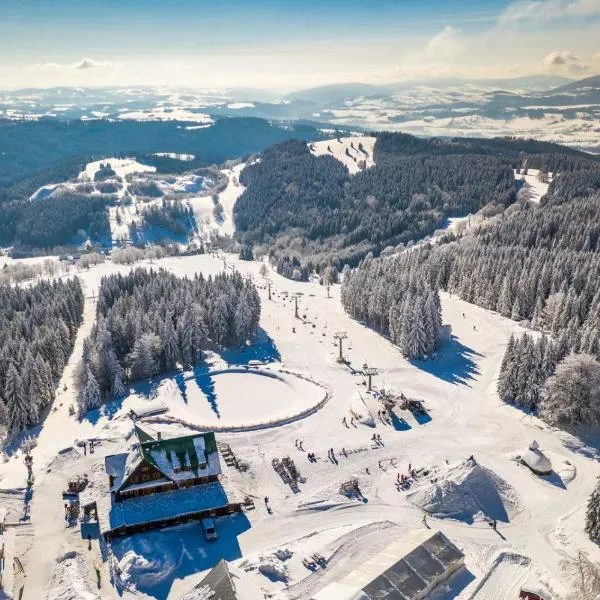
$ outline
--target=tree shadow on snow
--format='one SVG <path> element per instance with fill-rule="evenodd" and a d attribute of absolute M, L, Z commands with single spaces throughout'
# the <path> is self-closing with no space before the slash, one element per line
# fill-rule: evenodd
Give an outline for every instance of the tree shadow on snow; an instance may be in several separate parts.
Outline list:
<path fill-rule="evenodd" d="M 561 431 L 561 443 L 569 450 L 582 456 L 596 460 L 600 460 L 600 436 L 597 429 L 586 427 L 580 427 L 572 432 Z"/>
<path fill-rule="evenodd" d="M 218 406 L 217 395 L 215 391 L 215 384 L 212 375 L 215 373 L 210 373 L 207 366 L 202 366 L 194 369 L 194 379 L 198 387 L 204 394 L 217 418 L 220 418 L 220 412 Z"/>
<path fill-rule="evenodd" d="M 82 418 L 82 420 L 86 420 L 93 425 L 97 424 L 101 417 L 107 417 L 110 421 L 121 408 L 123 401 L 127 396 L 128 394 L 122 398 L 116 399 L 106 403 L 95 409 L 88 411 Z"/>
<path fill-rule="evenodd" d="M 180 391 L 183 400 L 186 405 L 188 404 L 188 400 L 187 391 L 185 383 L 186 379 L 183 372 L 180 371 L 175 374 L 174 379 Z"/>
<path fill-rule="evenodd" d="M 112 543 L 112 549 L 117 561 L 121 561 L 128 552 L 133 552 L 136 558 L 136 564 L 132 564 L 130 555 L 121 566 L 126 572 L 131 564 L 129 574 L 130 582 L 140 592 L 157 600 L 166 600 L 170 593 L 173 582 L 214 567 L 221 559 L 232 561 L 241 558 L 242 554 L 237 537 L 250 528 L 250 523 L 244 513 L 214 519 L 218 536 L 217 541 L 209 542 L 205 540 L 201 524 L 195 521 L 185 524 L 114 539 Z"/>
<path fill-rule="evenodd" d="M 432 360 L 420 360 L 416 359 L 410 360 L 410 363 L 422 370 L 427 372 L 449 383 L 470 386 L 469 381 L 474 379 L 479 373 L 479 369 L 475 359 L 477 357 L 482 357 L 483 355 L 464 345 L 453 335 L 451 340 L 441 345 L 437 353 L 437 358 Z"/>
<path fill-rule="evenodd" d="M 250 361 L 271 362 L 275 362 L 280 361 L 280 354 L 274 342 L 264 329 L 259 328 L 255 338 L 249 346 L 244 346 L 241 348 L 223 350 L 220 355 L 228 364 L 235 365 L 248 365 Z"/>

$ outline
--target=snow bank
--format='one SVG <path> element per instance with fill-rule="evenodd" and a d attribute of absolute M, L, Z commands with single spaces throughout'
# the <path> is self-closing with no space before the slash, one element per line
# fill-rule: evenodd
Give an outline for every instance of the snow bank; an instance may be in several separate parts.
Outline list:
<path fill-rule="evenodd" d="M 74 552 L 70 552 L 57 558 L 56 564 L 53 572 L 49 587 L 45 595 L 40 597 L 44 600 L 97 600 L 101 598 L 99 594 L 93 591 L 86 577 L 89 567 L 81 554 Z"/>
<path fill-rule="evenodd" d="M 428 513 L 440 518 L 449 518 L 469 522 L 485 517 L 508 522 L 517 505 L 517 495 L 513 488 L 489 469 L 470 459 L 462 463 L 456 464 L 439 471 L 430 471 L 421 485 L 408 496 L 409 500 Z"/>
<path fill-rule="evenodd" d="M 260 555 L 257 568 L 260 573 L 272 581 L 276 581 L 287 582 L 289 578 L 288 574 L 288 570 L 283 560 L 278 557 L 276 553 L 269 555 Z"/>
<path fill-rule="evenodd" d="M 120 582 L 126 589 L 130 590 L 154 588 L 171 577 L 178 565 L 175 559 L 176 555 L 170 552 L 161 553 L 157 552 L 148 553 L 148 557 L 137 553 L 132 547 L 130 550 L 126 551 L 118 562 L 118 569 Z"/>

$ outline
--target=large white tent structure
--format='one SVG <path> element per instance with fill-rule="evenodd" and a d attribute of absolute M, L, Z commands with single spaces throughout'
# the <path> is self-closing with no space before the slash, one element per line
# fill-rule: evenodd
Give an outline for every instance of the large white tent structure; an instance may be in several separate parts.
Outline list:
<path fill-rule="evenodd" d="M 441 582 L 445 580 L 464 565 L 464 554 L 441 532 L 433 533 L 427 530 L 413 532 L 402 539 L 393 543 L 380 553 L 363 563 L 359 568 L 338 581 L 330 584 L 314 596 L 312 600 L 422 600 Z"/>

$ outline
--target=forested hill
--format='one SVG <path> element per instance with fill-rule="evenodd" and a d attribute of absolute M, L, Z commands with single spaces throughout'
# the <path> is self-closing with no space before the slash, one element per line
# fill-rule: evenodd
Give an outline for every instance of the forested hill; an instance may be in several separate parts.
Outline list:
<path fill-rule="evenodd" d="M 393 316 L 389 308 L 395 289 L 402 283 L 416 276 L 423 277 L 432 289 L 440 288 L 457 295 L 463 299 L 528 325 L 548 335 L 535 341 L 527 335 L 510 343 L 500 372 L 499 393 L 503 400 L 530 410 L 540 410 L 540 414 L 554 425 L 569 426 L 600 420 L 600 410 L 587 411 L 585 407 L 544 407 L 544 386 L 559 364 L 571 352 L 585 355 L 581 364 L 600 359 L 600 162 L 574 157 L 570 159 L 560 158 L 562 170 L 541 204 L 517 203 L 473 233 L 457 239 L 450 235 L 440 245 L 423 247 L 388 260 L 365 260 L 354 275 L 345 282 L 342 296 L 348 310 L 371 323 L 375 322 L 385 331 Z M 362 283 L 357 287 L 352 284 L 357 281 Z"/>
<path fill-rule="evenodd" d="M 53 119 L 33 121 L 0 120 L 0 202 L 23 199 L 45 183 L 62 181 L 77 173 L 77 169 L 86 161 L 124 154 L 145 154 L 157 152 L 192 153 L 196 158 L 193 166 L 206 166 L 260 151 L 270 145 L 290 138 L 313 139 L 318 135 L 314 128 L 302 125 L 287 125 L 283 127 L 258 118 L 229 118 L 216 121 L 214 125 L 197 129 L 188 129 L 185 124 L 174 121 L 154 122 L 98 120 L 82 121 L 61 121 Z"/>
<path fill-rule="evenodd" d="M 584 155 L 577 150 L 554 143 L 535 140 L 509 137 L 495 138 L 419 138 L 409 134 L 386 132 L 382 132 L 377 135 L 377 140 L 374 150 L 374 159 L 378 163 L 401 156 L 414 155 L 426 155 L 430 156 L 456 154 L 490 155 L 499 158 L 507 158 L 517 166 L 535 168 L 533 164 L 523 164 L 522 160 L 533 155 L 556 155 L 572 157 L 584 157 L 588 160 L 600 160 L 600 158 L 593 155 Z"/>
<path fill-rule="evenodd" d="M 88 161 L 113 156 L 135 156 L 161 170 L 178 162 L 187 169 L 193 169 L 258 152 L 271 144 L 291 138 L 314 139 L 320 135 L 313 127 L 302 125 L 277 125 L 258 118 L 229 118 L 216 121 L 213 125 L 198 129 L 176 121 L 162 122 L 119 121 L 106 120 L 76 121 L 45 120 L 33 121 L 0 120 L 0 246 L 14 245 L 19 248 L 50 248 L 68 243 L 79 230 L 84 230 L 94 242 L 109 237 L 107 207 L 111 198 L 85 198 L 77 194 L 67 194 L 58 199 L 46 199 L 32 207 L 29 198 L 42 185 L 66 181 L 81 172 Z M 166 151 L 194 155 L 193 161 L 170 161 L 153 153 Z"/>
<path fill-rule="evenodd" d="M 241 182 L 247 187 L 235 206 L 235 219 L 239 238 L 245 244 L 268 244 L 282 274 L 289 276 L 295 269 L 291 265 L 300 263 L 305 267 L 301 272 L 331 264 L 339 269 L 345 264 L 355 265 L 369 252 L 379 254 L 384 248 L 420 239 L 442 226 L 448 217 L 464 216 L 486 207 L 488 214 L 498 213 L 516 200 L 517 188 L 512 169 L 520 166 L 569 173 L 554 186 L 573 185 L 570 174 L 582 185 L 589 185 L 595 176 L 596 159 L 555 144 L 510 138 L 486 139 L 422 139 L 402 133 L 380 133 L 374 147 L 375 166 L 352 175 L 332 156 L 313 156 L 303 141 L 288 141 L 263 151 L 261 161 L 246 168 L 241 175 Z"/>

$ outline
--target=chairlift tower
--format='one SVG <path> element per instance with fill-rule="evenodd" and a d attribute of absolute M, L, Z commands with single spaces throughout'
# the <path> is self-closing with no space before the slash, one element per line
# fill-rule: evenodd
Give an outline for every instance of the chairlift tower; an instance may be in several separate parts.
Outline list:
<path fill-rule="evenodd" d="M 264 278 L 265 284 L 267 285 L 268 291 L 268 299 L 271 300 L 271 289 L 272 283 L 270 279 L 266 278 Z"/>
<path fill-rule="evenodd" d="M 338 331 L 334 333 L 334 337 L 339 343 L 339 351 L 338 362 L 342 362 L 344 361 L 343 354 L 343 340 L 348 338 L 346 331 Z"/>
<path fill-rule="evenodd" d="M 368 377 L 368 391 L 372 391 L 372 377 L 378 375 L 378 371 L 377 368 L 373 367 L 369 367 L 367 363 L 365 362 L 363 366 L 363 374 Z"/>
<path fill-rule="evenodd" d="M 298 298 L 303 295 L 302 292 L 297 292 L 292 295 L 293 299 L 294 297 L 295 307 L 295 318 L 299 319 L 298 306 Z"/>

